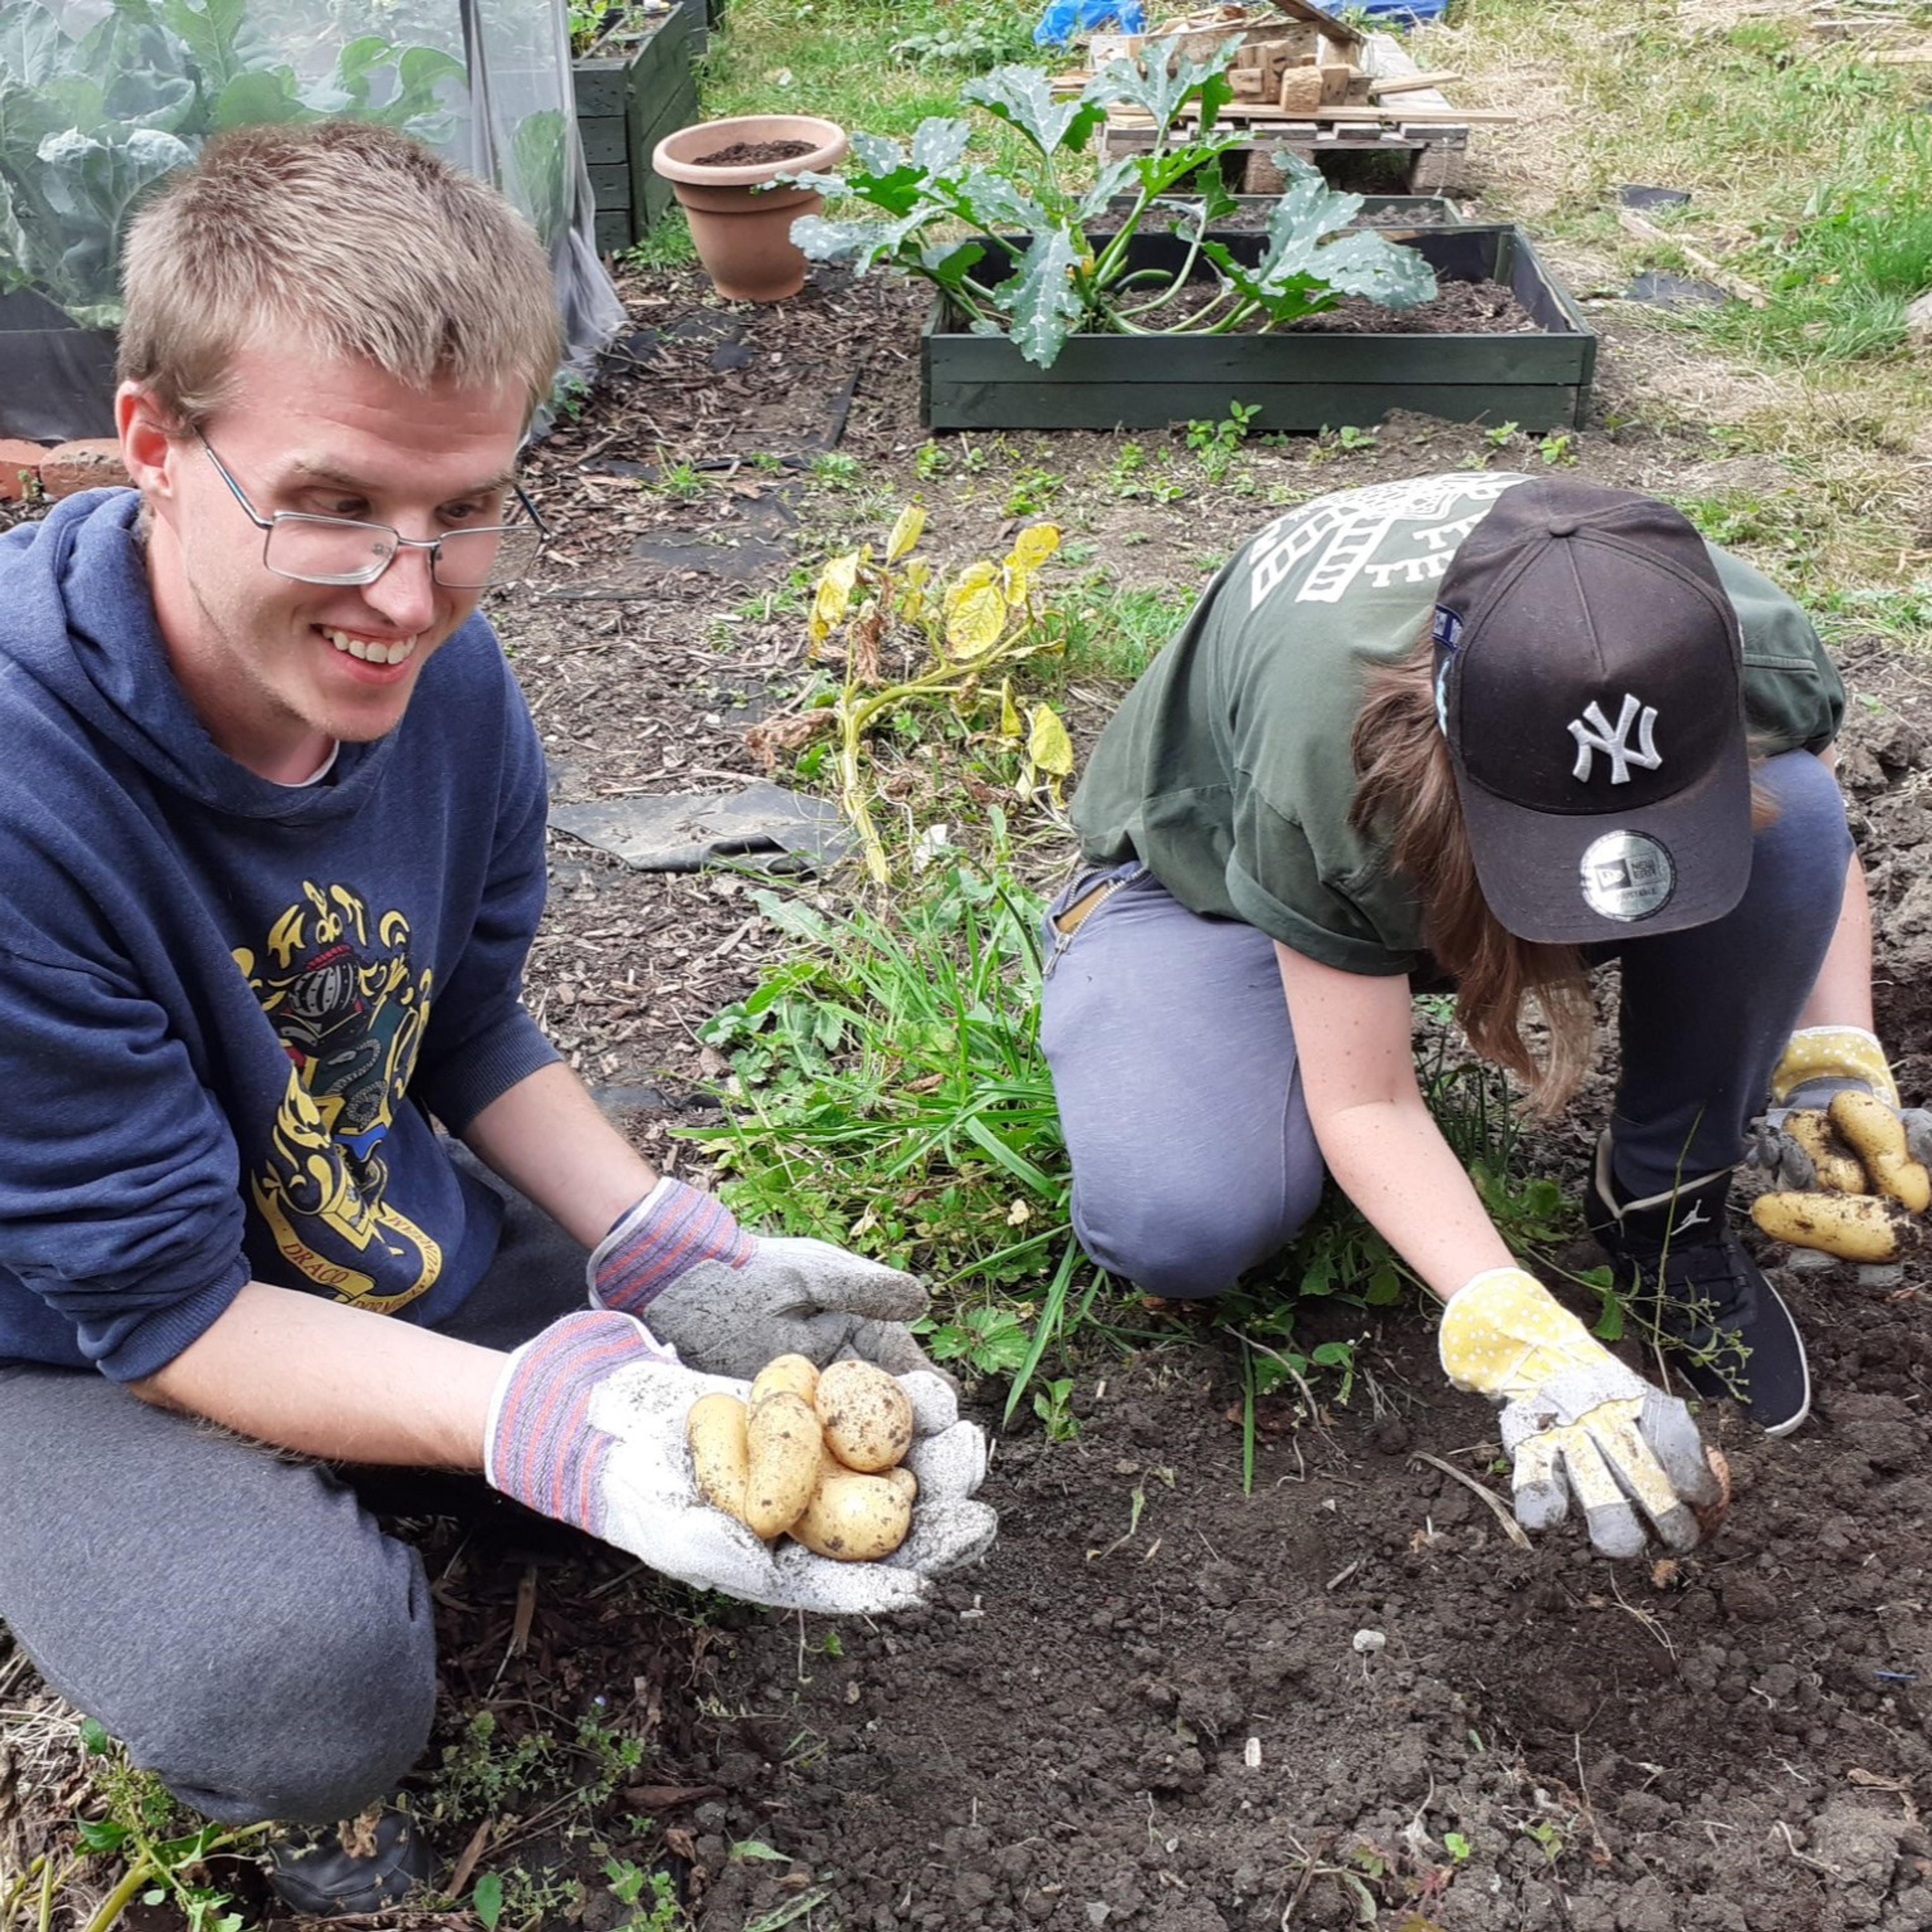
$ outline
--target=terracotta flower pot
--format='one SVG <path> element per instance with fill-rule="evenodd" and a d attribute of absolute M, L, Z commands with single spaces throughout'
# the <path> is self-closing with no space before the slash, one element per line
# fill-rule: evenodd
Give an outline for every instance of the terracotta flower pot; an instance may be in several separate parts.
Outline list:
<path fill-rule="evenodd" d="M 668 181 L 687 213 L 696 250 L 720 296 L 766 303 L 796 294 L 804 280 L 806 260 L 789 238 L 792 222 L 822 207 L 819 194 L 798 188 L 759 188 L 781 174 L 824 170 L 837 166 L 848 152 L 848 136 L 837 124 L 814 117 L 772 113 L 729 118 L 682 129 L 658 142 L 652 159 L 656 172 Z M 786 159 L 737 165 L 707 166 L 704 158 L 737 145 L 808 141 L 812 152 Z"/>

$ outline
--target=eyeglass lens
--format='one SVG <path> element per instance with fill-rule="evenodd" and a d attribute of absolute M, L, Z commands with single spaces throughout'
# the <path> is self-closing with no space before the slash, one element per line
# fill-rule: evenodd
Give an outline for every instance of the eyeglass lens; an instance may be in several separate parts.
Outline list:
<path fill-rule="evenodd" d="M 268 568 L 289 577 L 308 580 L 344 583 L 367 582 L 379 574 L 397 548 L 394 533 L 384 526 L 336 519 L 284 516 L 276 520 L 268 536 L 265 560 Z M 482 588 L 493 580 L 514 576 L 535 559 L 541 539 L 539 532 L 526 522 L 502 531 L 495 528 L 448 532 L 442 538 L 434 557 L 434 579 L 446 588 Z"/>

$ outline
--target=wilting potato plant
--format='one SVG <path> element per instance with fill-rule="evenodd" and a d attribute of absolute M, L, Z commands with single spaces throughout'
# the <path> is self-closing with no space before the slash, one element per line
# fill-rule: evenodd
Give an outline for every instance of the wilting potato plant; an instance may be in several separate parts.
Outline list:
<path fill-rule="evenodd" d="M 974 561 L 946 583 L 924 560 L 910 556 L 926 527 L 926 510 L 912 505 L 901 511 L 880 551 L 867 545 L 830 559 L 817 580 L 806 631 L 814 655 L 843 658 L 841 681 L 809 708 L 756 727 L 747 740 L 767 758 L 802 746 L 824 731 L 833 734 L 839 804 L 859 835 L 868 874 L 883 884 L 891 873 L 873 818 L 865 746 L 868 736 L 911 704 L 946 701 L 963 717 L 982 704 L 998 706 L 989 734 L 1024 747 L 1024 766 L 1017 789 L 1027 797 L 1043 782 L 1054 794 L 1072 769 L 1072 746 L 1063 722 L 1048 704 L 1022 704 L 1012 692 L 1012 671 L 1029 658 L 1060 649 L 1061 640 L 1037 597 L 1037 577 L 1059 546 L 1058 529 L 1045 524 L 1021 530 L 1004 559 Z"/>

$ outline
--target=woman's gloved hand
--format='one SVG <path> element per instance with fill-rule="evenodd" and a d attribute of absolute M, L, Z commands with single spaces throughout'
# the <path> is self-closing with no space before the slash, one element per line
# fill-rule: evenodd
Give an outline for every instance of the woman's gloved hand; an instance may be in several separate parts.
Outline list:
<path fill-rule="evenodd" d="M 1573 1495 L 1582 1508 L 1591 1543 L 1604 1556 L 1624 1558 L 1642 1554 L 1651 1531 L 1672 1552 L 1694 1547 L 1700 1535 L 1695 1510 L 1718 1502 L 1723 1490 L 1684 1404 L 1645 1382 L 1607 1351 L 1526 1271 L 1510 1267 L 1479 1274 L 1449 1300 L 1440 1328 L 1442 1364 L 1452 1384 L 1500 1402 L 1502 1444 L 1512 1460 L 1515 1514 L 1525 1530 L 1542 1532 L 1565 1520 Z"/>

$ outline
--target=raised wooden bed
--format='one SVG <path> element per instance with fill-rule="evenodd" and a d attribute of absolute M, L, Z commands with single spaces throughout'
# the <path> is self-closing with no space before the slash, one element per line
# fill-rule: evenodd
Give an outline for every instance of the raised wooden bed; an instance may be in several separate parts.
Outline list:
<path fill-rule="evenodd" d="M 949 302 L 936 302 L 921 336 L 923 419 L 932 429 L 1147 428 L 1224 416 L 1232 400 L 1260 405 L 1254 430 L 1310 434 L 1333 425 L 1372 424 L 1396 409 L 1465 421 L 1511 422 L 1538 434 L 1585 420 L 1594 372 L 1598 337 L 1515 226 L 1472 225 L 1402 234 L 1400 244 L 1418 248 L 1444 280 L 1494 280 L 1508 286 L 1541 326 L 1535 334 L 1264 333 L 1221 336 L 1082 334 L 1070 338 L 1051 369 L 1036 368 L 1005 336 L 973 335 Z M 1184 250 L 1173 236 L 1139 236 L 1131 247 L 1132 267 L 1178 266 Z M 1238 257 L 1258 260 L 1264 238 L 1252 232 L 1229 231 L 1220 237 Z"/>
<path fill-rule="evenodd" d="M 662 136 L 697 122 L 700 117 L 694 60 L 702 44 L 704 8 L 694 0 L 644 21 L 644 37 L 618 54 L 580 59 L 573 63 L 576 113 L 596 208 L 596 244 L 601 253 L 620 251 L 640 240 L 672 204 L 671 188 L 650 169 L 651 153 Z"/>

